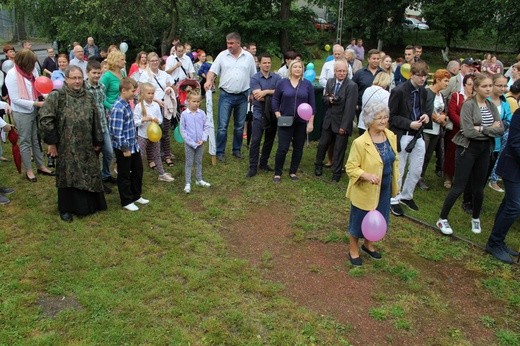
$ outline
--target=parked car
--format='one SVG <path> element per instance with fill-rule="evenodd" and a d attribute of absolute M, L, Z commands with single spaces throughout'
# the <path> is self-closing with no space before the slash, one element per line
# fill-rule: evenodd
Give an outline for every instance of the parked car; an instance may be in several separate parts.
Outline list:
<path fill-rule="evenodd" d="M 317 30 L 332 31 L 336 30 L 336 26 L 332 23 L 327 22 L 326 20 L 320 17 L 318 17 L 314 19 L 314 25 Z"/>
<path fill-rule="evenodd" d="M 429 26 L 424 22 L 417 20 L 419 19 L 413 18 L 409 18 L 409 17 L 404 19 L 402 25 L 405 29 L 414 30 L 429 30 Z"/>

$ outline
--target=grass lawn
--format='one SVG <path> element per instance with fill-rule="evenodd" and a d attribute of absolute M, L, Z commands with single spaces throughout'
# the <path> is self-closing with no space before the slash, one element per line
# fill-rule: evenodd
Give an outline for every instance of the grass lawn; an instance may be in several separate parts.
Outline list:
<path fill-rule="evenodd" d="M 346 177 L 337 185 L 331 184 L 328 170 L 320 180 L 312 175 L 316 143 L 312 141 L 304 150 L 301 179 L 296 183 L 290 182 L 285 171 L 281 184 L 274 187 L 269 174 L 261 174 L 251 179 L 245 178 L 247 159 L 235 161 L 228 146 L 228 162 L 211 167 L 209 154 L 204 157 L 204 178 L 213 185 L 208 190 L 194 186 L 190 195 L 184 195 L 183 161 L 184 151 L 181 145 L 173 143 L 176 166 L 170 169 L 177 181 L 170 184 L 158 182 L 156 173 L 145 168 L 143 196 L 152 202 L 134 214 L 121 209 L 116 189 L 107 198 L 108 210 L 85 218 L 77 218 L 70 224 L 61 221 L 57 213 L 56 190 L 52 178 L 39 176 L 37 184 L 31 184 L 16 173 L 13 163 L 0 163 L 1 184 L 16 188 L 9 205 L 1 206 L 0 250 L 0 344 L 55 345 L 59 344 L 238 345 L 348 345 L 355 336 L 348 324 L 340 323 L 332 316 L 320 314 L 288 298 L 284 283 L 266 279 L 260 270 L 244 259 L 233 255 L 221 233 L 234 225 L 246 223 L 259 208 L 282 207 L 293 232 L 289 241 L 299 244 L 314 242 L 347 247 L 345 233 L 348 216 L 348 204 L 344 197 L 347 181 Z M 390 233 L 380 245 L 386 259 L 356 270 L 349 267 L 343 253 L 337 253 L 343 264 L 338 270 L 349 280 L 377 280 L 380 284 L 371 291 L 371 307 L 365 317 L 388 325 L 402 338 L 421 339 L 422 324 L 443 321 L 454 326 L 438 332 L 440 336 L 427 344 L 460 345 L 479 343 L 460 320 L 464 319 L 448 299 L 440 271 L 452 268 L 464 274 L 472 291 L 484 298 L 476 324 L 489 334 L 485 344 L 520 345 L 520 301 L 519 266 L 504 266 L 473 246 L 441 235 L 403 218 L 391 218 Z M 488 236 L 501 195 L 486 187 L 482 235 L 473 235 L 469 228 L 470 217 L 464 214 L 457 203 L 449 217 L 456 233 L 482 245 Z M 417 191 L 415 198 L 421 210 L 413 215 L 431 224 L 435 221 L 446 193 L 440 178 L 435 177 L 432 162 L 427 178 L 431 191 Z M 509 245 L 520 248 L 519 222 L 510 231 Z M 267 252 L 262 260 L 269 271 L 270 256 Z M 250 232 L 263 232 L 251 223 Z M 5 156 L 10 157 L 9 147 L 4 144 Z"/>

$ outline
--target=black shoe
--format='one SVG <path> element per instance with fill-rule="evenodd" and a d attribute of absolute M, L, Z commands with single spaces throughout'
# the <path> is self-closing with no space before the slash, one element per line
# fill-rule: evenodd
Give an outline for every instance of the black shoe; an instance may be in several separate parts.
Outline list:
<path fill-rule="evenodd" d="M 73 220 L 73 215 L 70 213 L 66 212 L 64 213 L 60 213 L 60 217 L 63 221 L 68 222 L 72 222 Z"/>
<path fill-rule="evenodd" d="M 512 264 L 513 262 L 511 257 L 508 252 L 507 252 L 501 247 L 492 247 L 488 244 L 486 244 L 486 251 L 492 255 L 492 256 L 501 261 L 505 263 Z"/>
<path fill-rule="evenodd" d="M 299 179 L 297 175 L 293 174 L 291 176 L 290 174 L 290 179 L 293 181 L 298 181 Z"/>
<path fill-rule="evenodd" d="M 332 180 L 332 182 L 337 183 L 339 183 L 341 176 L 339 176 L 333 175 Z"/>
<path fill-rule="evenodd" d="M 234 151 L 233 156 L 238 159 L 242 159 L 242 155 L 241 152 L 235 152 Z"/>
<path fill-rule="evenodd" d="M 37 169 L 37 173 L 42 175 L 49 176 L 56 176 L 56 173 L 54 171 L 48 172 L 44 171 L 40 169 Z"/>
<path fill-rule="evenodd" d="M 273 172 L 275 170 L 268 165 L 264 165 L 266 166 L 259 166 L 259 169 L 262 170 L 269 172 Z"/>
<path fill-rule="evenodd" d="M 315 170 L 314 172 L 315 176 L 322 176 L 323 172 L 323 167 L 321 166 L 315 166 Z"/>
<path fill-rule="evenodd" d="M 250 178 L 256 175 L 257 173 L 257 171 L 253 169 L 249 169 L 249 170 L 246 175 L 246 177 Z"/>
<path fill-rule="evenodd" d="M 400 202 L 401 203 L 405 204 L 406 206 L 415 211 L 418 211 L 419 209 L 417 205 L 416 204 L 413 199 L 408 200 L 404 199 L 401 199 Z"/>
<path fill-rule="evenodd" d="M 443 177 L 443 171 L 441 170 L 436 170 L 435 175 L 436 173 L 437 177 Z"/>
<path fill-rule="evenodd" d="M 110 176 L 106 178 L 104 178 L 102 179 L 104 183 L 118 184 L 117 183 L 117 178 L 112 177 L 114 176 Z"/>
<path fill-rule="evenodd" d="M 103 183 L 102 186 L 103 184 L 103 189 L 105 194 L 111 194 L 112 192 L 112 190 L 107 184 Z"/>
<path fill-rule="evenodd" d="M 220 154 L 216 156 L 218 161 L 223 162 L 227 161 L 225 160 L 225 156 L 222 154 Z"/>
<path fill-rule="evenodd" d="M 353 258 L 352 257 L 350 254 L 350 252 L 348 252 L 348 257 L 350 261 L 353 266 L 362 266 L 362 261 L 361 257 Z"/>
<path fill-rule="evenodd" d="M 363 245 L 361 246 L 361 250 L 368 254 L 370 256 L 374 259 L 380 259 L 382 258 L 381 254 L 376 251 L 371 251 Z"/>
<path fill-rule="evenodd" d="M 396 216 L 403 216 L 404 214 L 404 213 L 400 205 L 398 204 L 391 204 L 390 209 L 391 209 L 391 213 Z"/>
<path fill-rule="evenodd" d="M 506 252 L 510 255 L 514 257 L 518 257 L 520 254 L 520 253 L 510 248 L 504 244 L 503 247 Z"/>
<path fill-rule="evenodd" d="M 462 206 L 463 211 L 467 213 L 468 214 L 472 215 L 472 211 L 473 213 L 471 202 L 465 202 L 467 203 L 462 203 L 461 208 Z"/>
<path fill-rule="evenodd" d="M 429 190 L 429 186 L 425 183 L 424 179 L 421 178 L 418 182 L 417 185 L 420 189 L 425 191 Z"/>
<path fill-rule="evenodd" d="M 5 196 L 1 194 L 0 195 L 0 205 L 4 205 L 10 203 L 10 200 Z"/>
<path fill-rule="evenodd" d="M 13 193 L 15 190 L 11 188 L 4 187 L 0 187 L 0 194 L 5 195 L 7 195 Z"/>

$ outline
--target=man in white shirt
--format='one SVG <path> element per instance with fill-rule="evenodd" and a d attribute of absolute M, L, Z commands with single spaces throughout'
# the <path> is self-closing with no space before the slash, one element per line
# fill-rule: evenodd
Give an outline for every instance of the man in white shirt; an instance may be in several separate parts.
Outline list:
<path fill-rule="evenodd" d="M 194 75 L 194 68 L 193 64 L 191 60 L 185 53 L 185 49 L 184 45 L 178 43 L 174 46 L 175 50 L 174 53 L 167 58 L 165 68 L 165 72 L 171 75 L 176 84 L 181 81 L 185 79 L 192 79 Z"/>
<path fill-rule="evenodd" d="M 87 63 L 84 59 L 84 50 L 82 46 L 80 45 L 75 45 L 73 51 L 74 51 L 74 55 L 75 57 L 70 61 L 69 65 L 73 65 L 77 66 L 81 68 L 83 72 L 84 79 L 87 79 L 87 70 L 86 72 Z"/>
<path fill-rule="evenodd" d="M 319 84 L 324 87 L 326 86 L 327 80 L 334 77 L 334 66 L 335 62 L 344 57 L 344 49 L 341 45 L 337 44 L 336 43 L 333 47 L 333 55 L 334 59 L 324 63 L 324 64 L 321 71 L 319 79 Z"/>
<path fill-rule="evenodd" d="M 225 162 L 225 150 L 227 139 L 227 131 L 232 111 L 234 118 L 233 154 L 237 159 L 242 159 L 241 150 L 243 139 L 243 129 L 247 111 L 248 97 L 251 77 L 256 73 L 256 65 L 253 56 L 241 47 L 241 36 L 237 33 L 231 33 L 226 36 L 227 45 L 227 49 L 218 54 L 207 75 L 207 80 L 204 86 L 206 90 L 210 89 L 214 87 L 214 80 L 216 76 L 220 76 L 219 86 L 220 92 L 218 110 L 218 126 L 216 142 L 216 153 L 218 161 Z"/>

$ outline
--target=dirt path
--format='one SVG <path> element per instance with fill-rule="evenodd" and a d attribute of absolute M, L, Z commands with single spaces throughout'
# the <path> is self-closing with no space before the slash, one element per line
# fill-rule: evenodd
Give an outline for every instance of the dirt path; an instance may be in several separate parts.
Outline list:
<path fill-rule="evenodd" d="M 500 314 L 499 305 L 486 293 L 478 289 L 477 278 L 460 264 L 433 263 L 416 256 L 407 260 L 420 270 L 421 275 L 427 277 L 427 289 L 438 292 L 439 303 L 447 308 L 430 311 L 432 307 L 427 304 L 417 304 L 406 317 L 412 321 L 412 328 L 408 331 L 396 329 L 391 320 L 377 321 L 369 315 L 369 309 L 381 306 L 381 302 L 374 299 L 374 293 L 381 292 L 382 286 L 386 290 L 390 279 L 395 283 L 398 279 L 385 274 L 354 277 L 348 274 L 351 267 L 346 258 L 346 244 L 326 244 L 312 240 L 297 242 L 293 241 L 292 220 L 286 220 L 278 207 L 266 209 L 259 209 L 248 219 L 232 225 L 221 232 L 231 250 L 236 256 L 246 259 L 263 273 L 266 279 L 283 283 L 285 288 L 285 295 L 300 304 L 321 314 L 331 316 L 339 322 L 349 327 L 349 341 L 355 345 L 449 344 L 452 337 L 459 341 L 467 340 L 476 345 L 495 343 L 493 331 L 483 327 L 479 317 L 484 315 L 495 316 Z M 392 287 L 384 293 L 391 298 L 400 293 L 400 287 Z M 407 250 L 397 248 L 392 250 L 391 256 L 399 256 Z M 366 265 L 371 266 L 370 260 L 366 259 Z"/>

